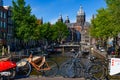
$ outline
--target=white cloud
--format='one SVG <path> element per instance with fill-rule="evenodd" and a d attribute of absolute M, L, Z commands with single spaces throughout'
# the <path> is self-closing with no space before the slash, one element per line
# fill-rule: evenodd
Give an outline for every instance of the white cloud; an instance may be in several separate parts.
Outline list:
<path fill-rule="evenodd" d="M 39 10 L 37 9 L 39 8 L 35 7 L 33 8 L 32 9 L 32 14 L 34 14 Z"/>
<path fill-rule="evenodd" d="M 92 16 L 88 16 L 87 18 L 86 16 L 86 22 L 91 22 Z"/>
<path fill-rule="evenodd" d="M 53 24 L 57 22 L 58 18 L 57 16 L 56 18 L 52 18 L 50 21 L 51 24 Z"/>

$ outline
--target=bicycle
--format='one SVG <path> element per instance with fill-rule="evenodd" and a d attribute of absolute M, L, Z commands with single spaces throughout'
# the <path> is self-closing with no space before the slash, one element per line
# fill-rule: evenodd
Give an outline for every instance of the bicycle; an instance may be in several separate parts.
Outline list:
<path fill-rule="evenodd" d="M 95 60 L 102 65 L 102 68 L 104 68 L 104 74 L 103 79 L 106 80 L 111 80 L 112 78 L 112 76 L 110 76 L 110 68 L 111 62 L 110 64 L 111 60 L 111 59 L 113 56 L 108 55 L 107 54 L 106 59 L 100 60 L 102 59 Z M 109 57 L 108 58 L 108 56 L 109 56 Z"/>
<path fill-rule="evenodd" d="M 86 65 L 83 64 L 82 59 L 83 57 L 80 56 L 81 52 L 74 52 L 74 56 L 72 56 L 72 58 L 64 63 L 60 66 L 61 75 L 64 77 L 85 77 L 87 79 L 88 78 L 92 80 L 95 79 L 93 80 L 98 80 L 103 78 L 104 74 L 104 69 L 103 69 L 101 64 L 95 62 L 96 58 L 93 56 L 89 55 L 89 58 L 87 58 L 88 62 L 88 64 Z"/>
<path fill-rule="evenodd" d="M 49 59 L 48 58 L 47 60 L 45 55 L 41 56 L 33 56 L 31 53 L 30 56 L 27 58 L 23 59 L 18 62 L 17 63 L 17 68 L 18 74 L 20 74 L 25 77 L 28 77 L 31 73 L 33 69 L 34 69 L 41 74 L 43 75 L 41 76 L 48 76 L 52 77 L 56 75 L 59 69 L 59 67 L 57 63 L 53 60 Z"/>

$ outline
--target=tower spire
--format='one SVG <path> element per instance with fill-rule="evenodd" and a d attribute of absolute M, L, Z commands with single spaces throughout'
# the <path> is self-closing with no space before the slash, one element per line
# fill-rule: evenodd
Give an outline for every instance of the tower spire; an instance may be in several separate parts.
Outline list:
<path fill-rule="evenodd" d="M 83 10 L 83 7 L 81 5 L 80 8 L 78 12 L 77 11 L 77 15 L 84 15 L 85 14 Z"/>
<path fill-rule="evenodd" d="M 0 0 L 0 6 L 3 6 L 3 0 Z"/>
<path fill-rule="evenodd" d="M 76 15 L 77 19 L 76 22 L 80 24 L 82 27 L 84 25 L 85 21 L 85 13 L 82 6 L 80 6 L 80 8 L 77 13 L 77 17 Z"/>
<path fill-rule="evenodd" d="M 58 22 L 63 22 L 63 19 L 61 14 L 58 20 Z"/>
<path fill-rule="evenodd" d="M 69 17 L 67 15 L 65 22 L 66 23 L 70 23 Z"/>

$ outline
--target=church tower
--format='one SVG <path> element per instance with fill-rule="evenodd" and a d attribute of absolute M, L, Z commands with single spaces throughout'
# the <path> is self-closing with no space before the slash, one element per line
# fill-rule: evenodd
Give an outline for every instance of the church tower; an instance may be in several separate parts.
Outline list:
<path fill-rule="evenodd" d="M 69 17 L 67 15 L 65 22 L 66 23 L 70 23 Z"/>
<path fill-rule="evenodd" d="M 58 20 L 58 22 L 63 22 L 63 19 L 61 14 Z"/>
<path fill-rule="evenodd" d="M 77 14 L 76 18 L 77 17 L 76 23 L 81 24 L 79 25 L 83 26 L 85 22 L 85 11 L 84 13 L 83 9 L 81 5 L 80 8 L 78 12 L 77 13 Z"/>
<path fill-rule="evenodd" d="M 3 6 L 3 0 L 0 0 L 0 6 Z"/>

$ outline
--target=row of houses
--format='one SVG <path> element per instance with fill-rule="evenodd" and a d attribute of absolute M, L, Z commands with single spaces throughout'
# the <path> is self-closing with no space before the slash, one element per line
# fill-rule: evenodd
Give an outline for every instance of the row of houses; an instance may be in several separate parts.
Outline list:
<path fill-rule="evenodd" d="M 14 29 L 12 18 L 11 19 L 12 15 L 11 7 L 9 6 L 3 6 L 3 0 L 0 0 L 0 44 L 1 46 L 5 45 L 3 46 L 10 45 L 13 41 L 13 27 Z"/>

